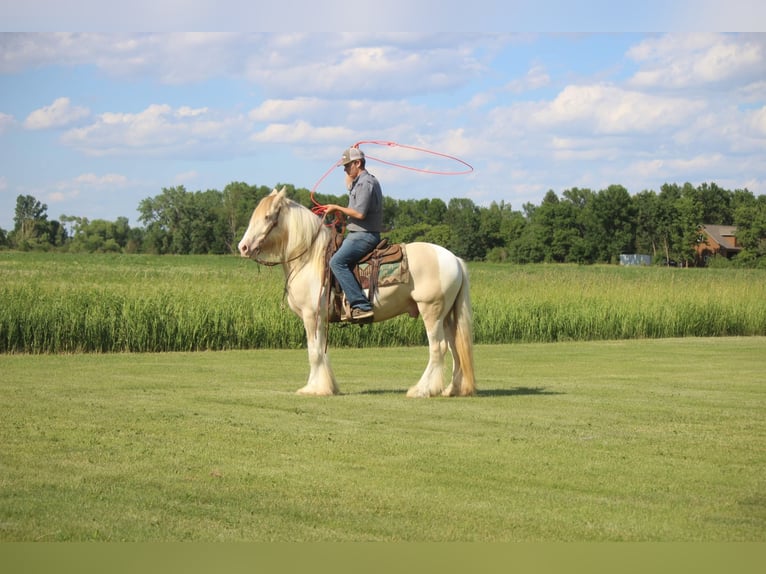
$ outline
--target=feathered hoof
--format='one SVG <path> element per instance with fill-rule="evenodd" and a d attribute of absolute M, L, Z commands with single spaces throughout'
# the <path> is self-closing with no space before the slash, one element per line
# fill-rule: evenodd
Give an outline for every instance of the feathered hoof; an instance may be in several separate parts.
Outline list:
<path fill-rule="evenodd" d="M 332 396 L 338 393 L 331 388 L 329 389 L 326 388 L 324 389 L 313 387 L 307 385 L 296 391 L 296 395 L 309 396 Z"/>
<path fill-rule="evenodd" d="M 451 383 L 441 394 L 445 397 L 470 397 L 476 395 L 475 389 L 472 390 L 462 386 L 456 390 Z"/>
<path fill-rule="evenodd" d="M 424 391 L 416 386 L 412 386 L 407 392 L 407 398 L 429 398 L 431 394 L 427 391 Z"/>

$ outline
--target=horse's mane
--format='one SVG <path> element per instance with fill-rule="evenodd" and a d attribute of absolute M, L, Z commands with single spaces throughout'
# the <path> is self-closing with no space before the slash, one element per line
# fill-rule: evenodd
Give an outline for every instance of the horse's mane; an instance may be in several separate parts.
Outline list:
<path fill-rule="evenodd" d="M 306 207 L 284 196 L 282 200 L 281 215 L 284 219 L 280 226 L 286 233 L 286 244 L 283 243 L 284 248 L 283 252 L 286 258 L 289 258 L 307 251 L 312 250 L 312 261 L 324 253 L 324 248 L 329 235 L 329 230 L 322 223 L 321 219 Z"/>

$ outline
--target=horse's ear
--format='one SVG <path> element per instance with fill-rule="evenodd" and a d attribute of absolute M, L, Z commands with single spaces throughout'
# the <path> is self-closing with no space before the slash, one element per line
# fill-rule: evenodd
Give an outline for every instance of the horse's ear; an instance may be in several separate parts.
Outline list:
<path fill-rule="evenodd" d="M 268 195 L 273 196 L 274 196 L 278 194 L 279 193 L 277 189 L 275 188 L 273 188 L 271 193 Z M 283 188 L 284 190 L 284 187 Z"/>
<path fill-rule="evenodd" d="M 276 201 L 279 202 L 283 200 L 286 194 L 286 186 L 283 186 L 281 190 L 277 193 L 277 196 Z M 277 189 L 273 190 L 276 191 L 276 190 Z"/>

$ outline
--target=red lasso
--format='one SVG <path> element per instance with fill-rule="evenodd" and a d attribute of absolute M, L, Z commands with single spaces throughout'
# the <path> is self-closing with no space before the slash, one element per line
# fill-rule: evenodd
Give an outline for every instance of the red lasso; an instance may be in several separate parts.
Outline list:
<path fill-rule="evenodd" d="M 413 150 L 419 152 L 444 158 L 461 164 L 468 168 L 460 171 L 444 172 L 446 171 L 436 171 L 413 167 L 388 161 L 365 154 L 365 157 L 391 166 L 418 172 L 437 175 L 461 175 L 470 173 L 474 170 L 470 164 L 454 156 L 422 148 L 397 143 L 392 141 L 371 140 L 367 141 L 360 141 L 351 146 L 356 148 L 364 144 L 376 145 L 390 147 L 398 147 Z M 311 200 L 314 205 L 311 211 L 323 219 L 324 219 L 326 207 L 315 200 L 314 195 L 316 190 L 321 183 L 334 169 L 340 165 L 340 159 L 319 179 L 313 187 L 310 193 Z M 332 222 L 327 225 L 333 225 Z"/>

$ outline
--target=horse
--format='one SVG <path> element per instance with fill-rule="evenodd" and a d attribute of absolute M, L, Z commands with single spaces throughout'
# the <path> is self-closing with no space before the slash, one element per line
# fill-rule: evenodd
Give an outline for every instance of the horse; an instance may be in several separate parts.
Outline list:
<path fill-rule="evenodd" d="M 418 382 L 407 390 L 407 397 L 458 396 L 476 395 L 473 355 L 473 338 L 469 278 L 465 262 L 445 248 L 431 243 L 413 242 L 404 245 L 410 269 L 409 278 L 405 283 L 380 287 L 373 302 L 373 322 L 384 321 L 408 312 L 412 317 L 421 316 L 426 328 L 429 347 L 429 361 Z M 289 307 L 303 322 L 306 334 L 310 369 L 307 384 L 295 392 L 302 395 L 326 396 L 339 394 L 339 388 L 327 352 L 327 331 L 330 315 L 328 268 L 326 264 L 326 249 L 333 233 L 320 216 L 286 196 L 286 191 L 283 186 L 279 192 L 276 188 L 259 202 L 253 212 L 247 229 L 238 245 L 240 256 L 262 263 L 282 265 L 285 275 L 285 291 Z M 444 371 L 445 357 L 448 350 L 452 356 L 453 369 L 450 384 L 444 389 Z"/>

